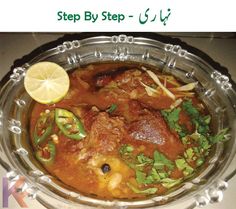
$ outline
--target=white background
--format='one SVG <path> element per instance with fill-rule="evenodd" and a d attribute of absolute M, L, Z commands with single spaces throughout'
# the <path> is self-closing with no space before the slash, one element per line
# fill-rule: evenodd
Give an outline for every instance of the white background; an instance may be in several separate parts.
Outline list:
<path fill-rule="evenodd" d="M 223 31 L 236 31 L 236 23 L 235 0 L 159 0 L 36 0 L 8 0 L 1 3 L 0 10 L 0 31 L 26 31 L 30 32 L 35 31 L 44 31 L 48 32 L 55 31 L 65 32 L 98 31 Z M 62 22 L 57 21 L 57 11 L 64 11 L 68 13 L 82 13 L 87 10 L 100 14 L 103 11 L 109 11 L 113 13 L 121 13 L 134 15 L 134 19 L 127 19 L 122 23 L 98 21 L 95 24 L 83 21 L 75 23 L 71 22 Z M 171 10 L 171 14 L 165 27 L 160 21 L 150 23 L 151 15 L 158 14 L 160 10 L 166 11 L 169 7 Z M 149 15 L 149 22 L 143 25 L 139 24 L 139 13 L 143 14 L 147 8 L 150 8 Z"/>

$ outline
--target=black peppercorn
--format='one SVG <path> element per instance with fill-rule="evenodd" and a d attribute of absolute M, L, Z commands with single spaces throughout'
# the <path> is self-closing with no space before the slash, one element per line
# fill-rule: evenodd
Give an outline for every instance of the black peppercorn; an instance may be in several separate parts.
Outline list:
<path fill-rule="evenodd" d="M 101 167 L 103 173 L 106 173 L 110 171 L 111 170 L 110 165 L 105 163 L 105 165 L 104 163 Z"/>

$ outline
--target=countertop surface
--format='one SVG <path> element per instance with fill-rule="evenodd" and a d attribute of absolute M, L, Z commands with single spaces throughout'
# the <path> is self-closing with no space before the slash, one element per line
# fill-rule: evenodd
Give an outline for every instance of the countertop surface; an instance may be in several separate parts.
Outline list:
<path fill-rule="evenodd" d="M 185 45 L 185 43 L 198 49 L 205 53 L 217 63 L 220 63 L 221 67 L 226 68 L 232 77 L 232 80 L 236 81 L 236 41 L 235 34 L 229 33 L 169 33 L 161 35 L 168 35 L 176 38 L 182 41 L 183 45 Z M 16 59 L 19 59 L 26 55 L 43 44 L 53 41 L 63 36 L 65 34 L 55 33 L 42 34 L 28 33 L 24 34 L 18 33 L 2 33 L 0 36 L 0 81 L 7 72 L 8 72 Z M 228 189 L 224 193 L 224 198 L 222 202 L 216 204 L 212 204 L 203 208 L 210 209 L 235 209 L 236 205 L 234 205 L 235 201 L 236 187 L 236 176 L 233 179 L 229 181 L 229 185 Z M 40 205 L 37 201 L 33 200 L 29 200 L 28 201 L 26 197 L 26 202 L 29 208 L 43 209 L 44 207 Z M 14 198 L 11 195 L 9 198 L 9 208 L 14 209 L 21 208 L 20 207 Z M 0 166 L 0 176 L 3 177 L 7 174 Z M 0 200 L 0 209 L 2 206 L 2 194 Z M 2 193 L 2 180 L 0 186 L 0 193 Z M 182 209 L 181 205 L 180 208 L 174 208 L 177 209 Z M 234 166 L 236 162 L 233 162 Z"/>

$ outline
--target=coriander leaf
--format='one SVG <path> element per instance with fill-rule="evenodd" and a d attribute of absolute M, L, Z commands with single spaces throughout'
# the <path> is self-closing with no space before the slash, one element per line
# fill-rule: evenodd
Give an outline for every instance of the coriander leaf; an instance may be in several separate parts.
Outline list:
<path fill-rule="evenodd" d="M 161 179 L 163 179 L 168 177 L 168 174 L 165 172 L 160 172 L 158 173 Z"/>
<path fill-rule="evenodd" d="M 135 149 L 130 145 L 124 144 L 126 145 L 122 145 L 119 151 L 121 155 L 122 158 L 129 167 L 135 170 L 142 170 L 146 167 L 144 166 L 151 165 L 153 163 L 153 159 L 150 158 L 146 156 L 142 153 L 136 156 L 132 155 L 132 151 Z"/>
<path fill-rule="evenodd" d="M 155 181 L 159 181 L 161 179 L 157 171 L 153 166 L 150 174 L 153 178 Z"/>
<path fill-rule="evenodd" d="M 146 177 L 145 184 L 151 184 L 155 182 L 155 181 L 152 175 L 150 175 Z"/>
<path fill-rule="evenodd" d="M 135 149 L 131 146 L 129 144 L 126 148 L 126 151 L 130 153 L 131 152 Z"/>
<path fill-rule="evenodd" d="M 211 118 L 211 116 L 209 115 L 205 116 L 204 115 L 204 120 L 206 124 L 210 124 Z"/>
<path fill-rule="evenodd" d="M 206 136 L 205 136 L 201 134 L 200 135 L 197 131 L 190 135 L 190 136 L 193 140 L 197 141 L 201 149 L 202 148 L 204 150 L 208 150 L 211 146 Z"/>
<path fill-rule="evenodd" d="M 178 159 L 176 160 L 175 161 L 176 165 L 178 169 L 183 170 L 185 169 L 185 165 L 186 163 L 185 159 Z"/>
<path fill-rule="evenodd" d="M 182 170 L 185 176 L 186 176 L 194 172 L 194 169 L 190 166 L 188 164 L 185 159 L 182 158 L 180 159 L 175 160 L 176 165 L 178 169 Z"/>
<path fill-rule="evenodd" d="M 117 109 L 117 105 L 116 104 L 112 104 L 107 111 L 108 113 L 112 113 L 113 112 Z"/>
<path fill-rule="evenodd" d="M 211 147 L 211 146 L 208 140 L 205 136 L 201 135 L 199 137 L 199 144 L 202 149 L 207 150 Z"/>
<path fill-rule="evenodd" d="M 119 151 L 121 155 L 125 155 L 130 153 L 134 150 L 133 146 L 127 144 L 123 144 L 125 145 L 122 145 L 120 149 L 119 150 Z"/>
<path fill-rule="evenodd" d="M 150 179 L 154 180 L 152 181 L 156 183 L 160 181 L 160 180 L 168 177 L 168 173 L 167 173 L 163 171 L 164 172 L 158 172 L 153 166 L 152 169 L 150 173 L 150 176 L 149 176 L 146 178 L 150 177 L 151 175 L 152 178 Z"/>
<path fill-rule="evenodd" d="M 161 180 L 163 186 L 168 189 L 180 183 L 182 181 L 181 177 L 180 179 L 176 179 L 166 178 Z"/>
<path fill-rule="evenodd" d="M 140 184 L 145 184 L 146 176 L 146 174 L 145 173 L 138 170 L 136 170 L 136 181 Z"/>
<path fill-rule="evenodd" d="M 177 131 L 181 139 L 187 135 L 188 133 L 188 132 L 185 126 L 183 124 L 181 127 L 181 130 Z"/>
<path fill-rule="evenodd" d="M 202 158 L 198 158 L 196 161 L 196 165 L 197 167 L 201 166 L 204 162 L 205 160 Z"/>
<path fill-rule="evenodd" d="M 190 160 L 193 158 L 194 154 L 194 152 L 192 148 L 188 148 L 184 153 L 185 158 L 189 159 Z"/>
<path fill-rule="evenodd" d="M 150 184 L 154 182 L 154 180 L 152 176 L 151 175 L 146 177 L 146 173 L 142 172 L 143 171 L 136 170 L 136 181 L 140 184 Z"/>
<path fill-rule="evenodd" d="M 189 142 L 189 137 L 187 136 L 183 136 L 185 137 L 181 138 L 181 140 L 184 145 L 191 144 L 190 140 Z"/>
<path fill-rule="evenodd" d="M 174 109 L 169 113 L 168 118 L 169 121 L 177 122 L 179 119 L 179 114 L 181 110 L 180 108 L 176 108 Z"/>
<path fill-rule="evenodd" d="M 181 110 L 180 108 L 175 108 L 172 110 L 168 110 L 170 109 L 164 110 L 161 111 L 161 112 L 165 119 L 168 124 L 168 125 L 170 128 L 170 129 L 174 130 L 179 134 L 180 138 L 184 137 L 186 136 L 188 132 L 185 126 L 178 123 L 179 119 L 179 115 Z"/>
<path fill-rule="evenodd" d="M 141 168 L 137 168 L 136 164 L 129 161 L 126 160 L 128 159 L 124 159 L 126 164 L 132 169 L 136 170 L 137 169 L 143 169 Z"/>
<path fill-rule="evenodd" d="M 182 103 L 183 108 L 188 114 L 191 118 L 197 118 L 199 116 L 199 112 L 192 104 L 191 100 L 187 100 Z"/>
<path fill-rule="evenodd" d="M 128 182 L 127 185 L 134 193 L 141 194 L 155 194 L 156 193 L 158 189 L 154 187 L 155 188 L 149 188 L 144 190 L 140 190 Z"/>
<path fill-rule="evenodd" d="M 225 139 L 225 135 L 228 131 L 230 129 L 226 128 L 224 129 L 223 129 L 220 131 L 214 136 L 209 137 L 210 142 L 213 144 L 217 143 L 224 140 Z"/>
<path fill-rule="evenodd" d="M 208 122 L 207 124 L 204 118 L 205 117 L 207 116 L 200 116 L 200 114 L 198 118 L 193 118 L 192 121 L 195 125 L 196 127 L 196 129 L 200 134 L 205 135 L 209 132 L 209 127 Z"/>
<path fill-rule="evenodd" d="M 168 124 L 171 129 L 175 130 L 176 126 L 175 128 L 177 121 L 178 123 L 179 118 L 179 114 L 181 110 L 180 108 L 174 108 L 172 111 L 168 110 L 162 110 L 161 112 Z"/>
<path fill-rule="evenodd" d="M 139 163 L 144 165 L 153 163 L 153 160 L 146 156 L 142 153 L 138 155 L 137 156 L 137 160 Z"/>
<path fill-rule="evenodd" d="M 199 148 L 197 147 L 193 147 L 193 149 L 196 155 L 199 155 Z"/>
<path fill-rule="evenodd" d="M 195 125 L 197 132 L 205 136 L 209 131 L 209 124 L 211 119 L 210 115 L 204 116 L 202 116 L 198 110 L 193 105 L 191 100 L 187 100 L 182 103 L 182 106 L 183 108 L 190 117 L 193 124 Z"/>
<path fill-rule="evenodd" d="M 197 132 L 195 132 L 188 136 L 190 137 L 190 138 L 196 141 L 198 141 L 201 135 L 196 131 Z"/>
<path fill-rule="evenodd" d="M 163 169 L 164 166 L 167 166 L 171 171 L 174 167 L 174 166 L 173 162 L 168 159 L 162 154 L 157 151 L 155 151 L 154 154 L 154 167 L 158 169 Z"/>

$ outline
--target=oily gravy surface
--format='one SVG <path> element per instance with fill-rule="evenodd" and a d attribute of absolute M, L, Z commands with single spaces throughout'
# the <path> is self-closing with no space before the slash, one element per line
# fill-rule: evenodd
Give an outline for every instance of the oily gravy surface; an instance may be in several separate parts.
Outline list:
<path fill-rule="evenodd" d="M 170 189 L 177 186 L 196 173 L 199 168 L 203 166 L 213 144 L 210 139 L 210 116 L 202 102 L 198 99 L 194 89 L 196 83 L 185 85 L 172 76 L 163 74 L 157 70 L 137 64 L 123 63 L 96 63 L 75 70 L 69 73 L 70 81 L 70 89 L 64 99 L 54 105 L 46 105 L 35 103 L 31 117 L 30 128 L 32 143 L 37 158 L 51 175 L 55 176 L 63 182 L 77 190 L 86 194 L 94 194 L 99 197 L 108 199 L 117 198 L 143 198 L 149 195 L 162 195 Z"/>

